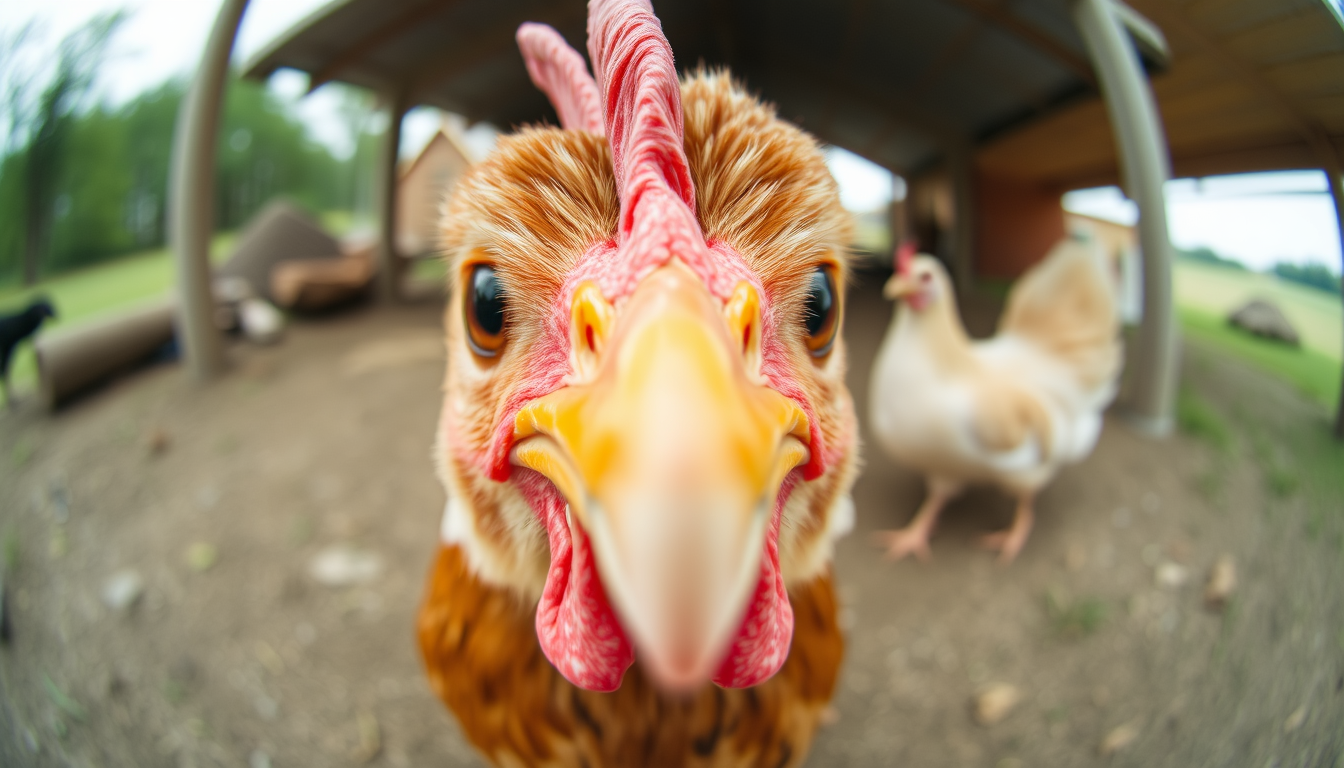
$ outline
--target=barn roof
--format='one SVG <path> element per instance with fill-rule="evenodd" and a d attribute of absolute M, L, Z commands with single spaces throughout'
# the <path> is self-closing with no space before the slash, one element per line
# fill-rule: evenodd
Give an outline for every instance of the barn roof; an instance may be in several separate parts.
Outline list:
<path fill-rule="evenodd" d="M 659 0 L 654 4 L 681 68 L 727 66 L 747 87 L 777 105 L 781 114 L 819 136 L 900 173 L 915 175 L 939 163 L 953 147 L 974 147 L 980 168 L 1061 188 L 1115 180 L 1115 147 L 1087 53 L 1070 14 L 1070 0 L 923 0 L 916 2 L 785 0 Z M 1344 28 L 1325 0 L 1134 0 L 1124 13 L 1153 79 L 1178 174 L 1320 166 L 1319 151 L 1344 149 Z M 283 66 L 307 72 L 313 87 L 336 80 L 386 93 L 400 92 L 409 105 L 431 105 L 503 127 L 556 118 L 541 93 L 530 84 L 513 36 L 523 20 L 554 25 L 578 50 L 585 51 L 586 4 L 581 0 L 337 0 L 308 17 L 249 63 L 246 75 L 261 79 Z"/>

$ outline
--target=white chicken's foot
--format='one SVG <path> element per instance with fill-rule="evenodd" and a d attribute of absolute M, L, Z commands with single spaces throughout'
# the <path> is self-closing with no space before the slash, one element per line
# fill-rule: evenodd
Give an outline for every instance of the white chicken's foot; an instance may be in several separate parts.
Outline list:
<path fill-rule="evenodd" d="M 936 523 L 939 515 L 950 495 L 931 490 L 914 518 L 906 527 L 896 530 L 877 531 L 874 535 L 875 541 L 886 549 L 886 557 L 891 560 L 899 560 L 910 554 L 914 554 L 920 561 L 928 561 L 931 557 L 929 538 Z"/>
<path fill-rule="evenodd" d="M 1033 496 L 1019 499 L 1012 524 L 1008 529 L 989 534 L 982 538 L 981 543 L 986 549 L 996 550 L 1000 553 L 999 560 L 1004 565 L 1012 563 L 1028 538 L 1034 522 Z"/>

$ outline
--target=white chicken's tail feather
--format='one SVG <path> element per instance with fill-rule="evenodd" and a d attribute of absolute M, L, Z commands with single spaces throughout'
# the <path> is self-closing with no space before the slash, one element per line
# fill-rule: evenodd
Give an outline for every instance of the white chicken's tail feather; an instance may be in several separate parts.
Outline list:
<path fill-rule="evenodd" d="M 1055 246 L 1045 259 L 1027 272 L 1012 289 L 998 332 L 1026 339 L 1067 366 L 1082 389 L 1102 393 L 1112 388 L 1121 364 L 1117 285 L 1107 266 L 1104 253 L 1097 243 L 1067 239 Z"/>

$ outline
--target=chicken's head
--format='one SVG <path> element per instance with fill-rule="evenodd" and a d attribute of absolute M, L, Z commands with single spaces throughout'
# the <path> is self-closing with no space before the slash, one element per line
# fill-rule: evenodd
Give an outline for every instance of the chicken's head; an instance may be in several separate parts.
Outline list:
<path fill-rule="evenodd" d="M 934 257 L 924 254 L 917 254 L 915 244 L 908 242 L 898 248 L 895 255 L 893 276 L 884 284 L 883 295 L 890 300 L 903 300 L 914 312 L 922 312 L 935 304 L 950 291 L 951 281 L 941 263 Z"/>
<path fill-rule="evenodd" d="M 590 7 L 589 48 L 598 79 L 589 78 L 581 56 L 550 28 L 525 24 L 518 36 L 533 81 L 550 95 L 565 129 L 532 128 L 502 139 L 494 154 L 467 174 L 448 203 L 443 231 L 452 293 L 446 317 L 448 368 L 437 458 L 450 498 L 442 535 L 463 548 L 477 576 L 535 602 L 537 636 L 546 655 L 566 678 L 585 689 L 614 690 L 636 655 L 653 680 L 670 690 L 688 690 L 710 680 L 729 687 L 751 686 L 775 674 L 787 656 L 793 629 L 787 587 L 819 576 L 830 560 L 832 535 L 850 518 L 856 432 L 839 331 L 850 225 L 816 142 L 737 89 L 724 73 L 701 73 L 679 84 L 667 43 L 647 1 L 595 0 Z"/>

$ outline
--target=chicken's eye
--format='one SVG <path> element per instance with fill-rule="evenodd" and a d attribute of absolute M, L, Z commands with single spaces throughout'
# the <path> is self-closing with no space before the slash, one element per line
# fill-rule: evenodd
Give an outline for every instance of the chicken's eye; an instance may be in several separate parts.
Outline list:
<path fill-rule="evenodd" d="M 468 340 L 473 352 L 484 357 L 494 357 L 504 344 L 505 299 L 502 285 L 493 267 L 485 264 L 478 264 L 472 268 L 467 287 L 465 306 L 465 317 L 468 330 Z"/>
<path fill-rule="evenodd" d="M 839 302 L 835 284 L 834 267 L 819 266 L 812 274 L 807 297 L 805 303 L 805 326 L 807 333 L 807 346 L 810 354 L 815 357 L 823 357 L 830 351 L 836 338 L 839 324 Z"/>

